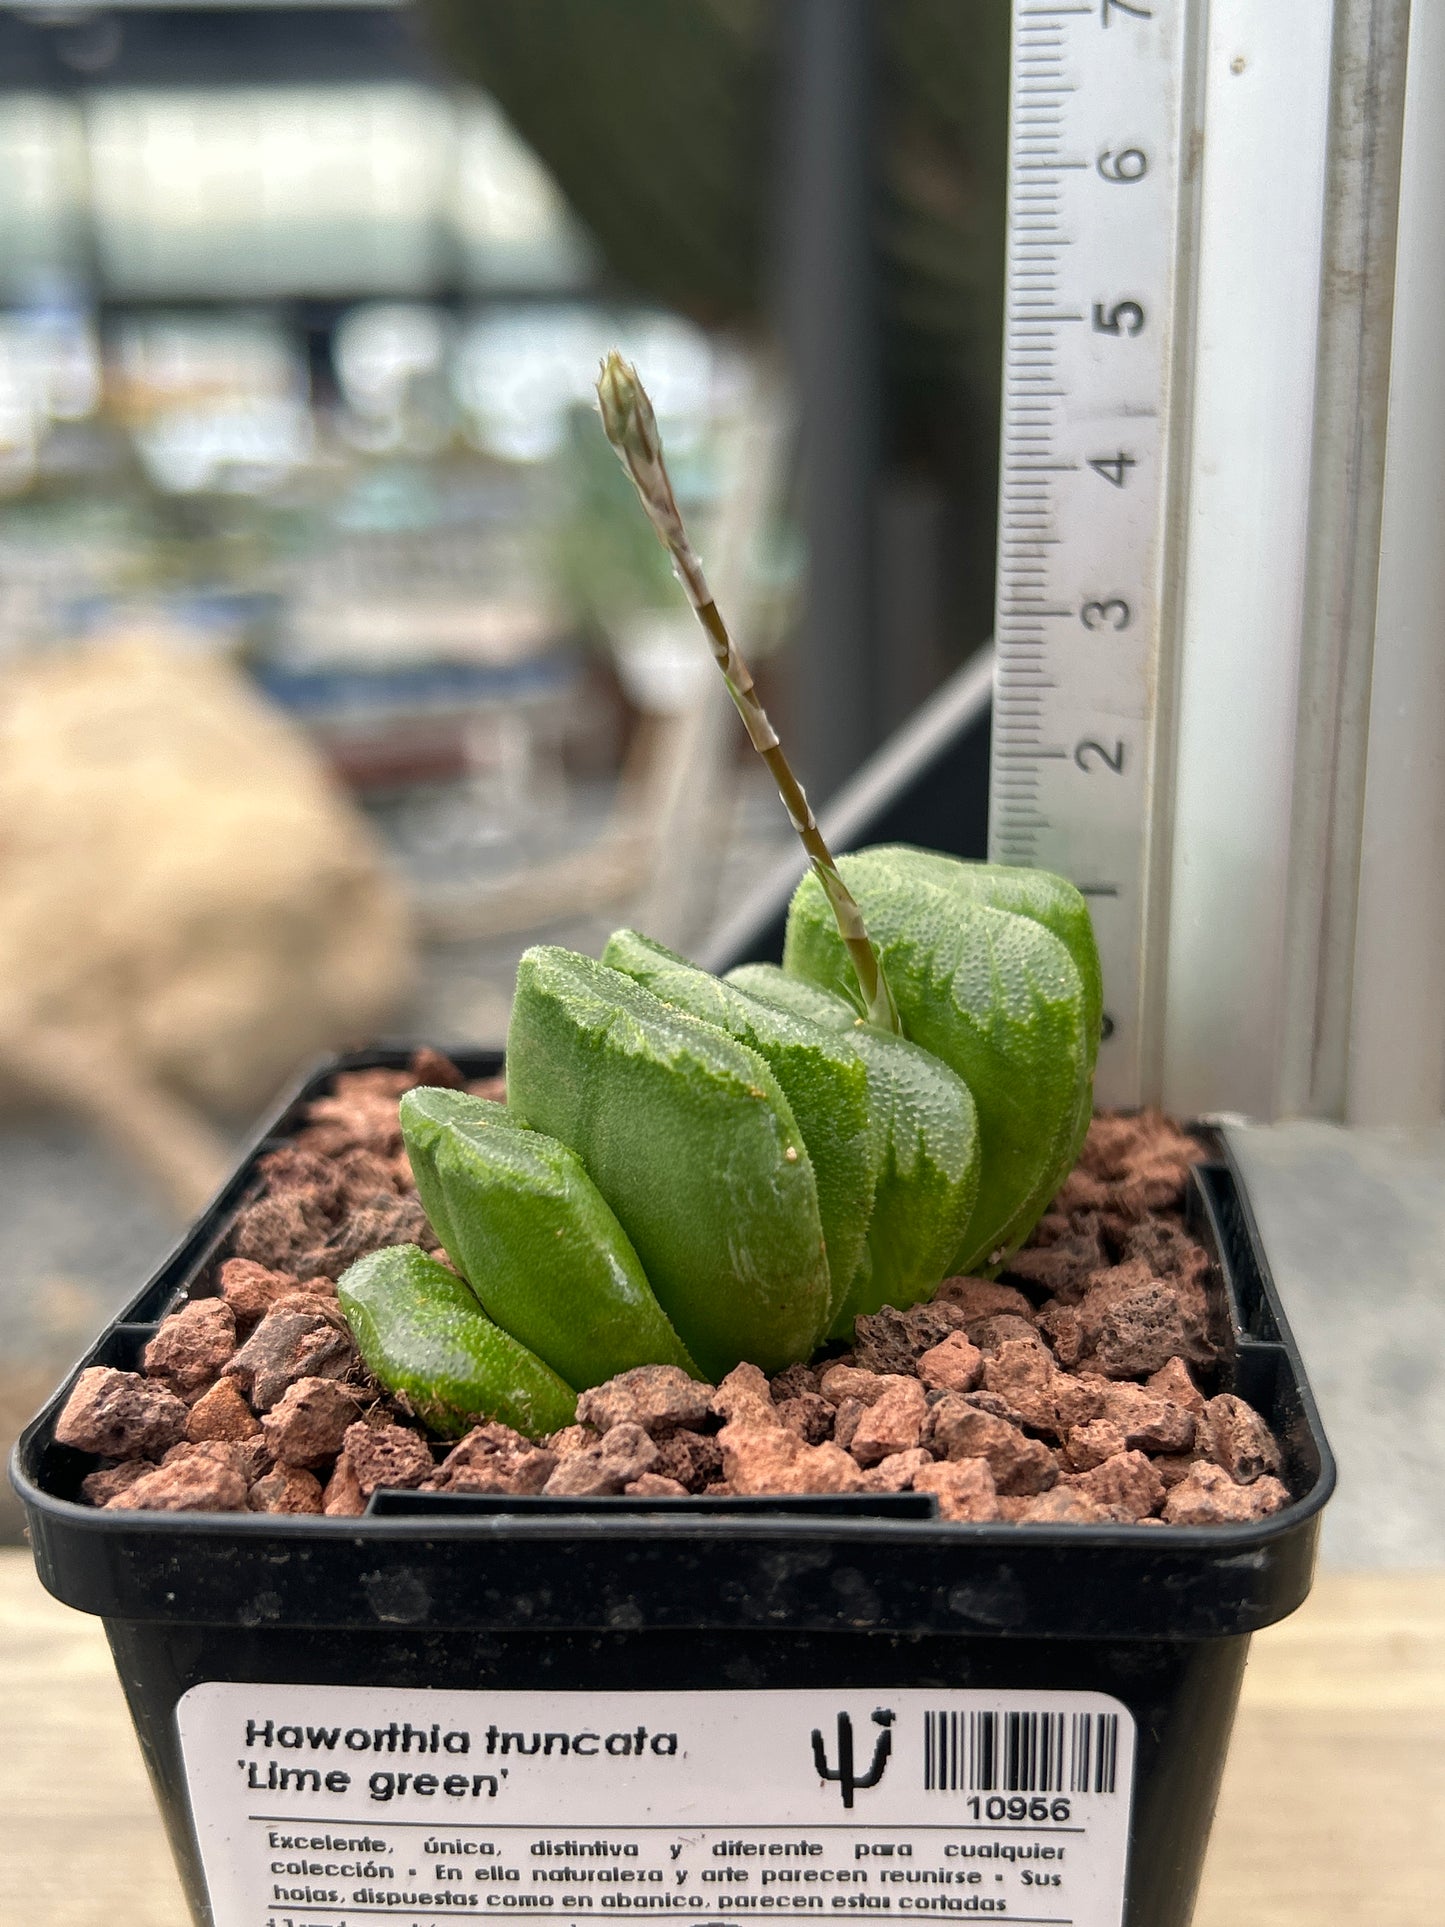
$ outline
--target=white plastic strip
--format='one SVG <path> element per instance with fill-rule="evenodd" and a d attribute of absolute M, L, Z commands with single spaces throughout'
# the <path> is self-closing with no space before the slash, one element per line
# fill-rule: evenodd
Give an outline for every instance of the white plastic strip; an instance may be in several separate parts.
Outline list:
<path fill-rule="evenodd" d="M 1286 889 L 1310 484 L 1314 381 L 1329 107 L 1332 10 L 1318 0 L 1213 0 L 1207 35 L 1191 450 L 1189 456 L 1164 1049 L 1163 1101 L 1184 1114 L 1223 1108 L 1273 1115 L 1279 1084 Z"/>
<path fill-rule="evenodd" d="M 1347 1121 L 1359 1124 L 1424 1124 L 1440 1117 L 1445 1096 L 1445 370 L 1439 334 L 1445 306 L 1445 253 L 1440 240 L 1441 207 L 1445 204 L 1445 118 L 1440 105 L 1445 79 L 1445 8 L 1417 0 L 1410 17 L 1389 410 L 1347 1097 Z"/>

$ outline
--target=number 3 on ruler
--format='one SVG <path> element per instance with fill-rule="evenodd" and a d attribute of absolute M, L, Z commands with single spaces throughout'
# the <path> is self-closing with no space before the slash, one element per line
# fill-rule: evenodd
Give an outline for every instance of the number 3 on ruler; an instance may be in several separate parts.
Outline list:
<path fill-rule="evenodd" d="M 1129 626 L 1132 614 L 1129 603 L 1122 597 L 1115 596 L 1104 599 L 1084 601 L 1080 611 L 1080 619 L 1085 629 L 1096 630 L 1106 624 L 1118 632 Z"/>
<path fill-rule="evenodd" d="M 1114 774 L 1122 774 L 1124 769 L 1126 746 L 1123 740 L 1117 738 L 1112 751 L 1094 739 L 1085 739 L 1076 744 L 1073 760 L 1080 769 L 1087 773 L 1099 766 L 1107 767 Z M 1098 765 L 1090 758 L 1094 756 L 1098 757 Z"/>

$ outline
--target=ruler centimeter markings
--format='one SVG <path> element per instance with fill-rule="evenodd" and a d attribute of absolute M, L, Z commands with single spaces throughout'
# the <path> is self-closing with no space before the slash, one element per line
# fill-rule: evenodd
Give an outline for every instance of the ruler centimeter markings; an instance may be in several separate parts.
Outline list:
<path fill-rule="evenodd" d="M 1106 1021 L 1095 1088 L 1101 1103 L 1133 1104 L 1149 1095 L 1145 1045 L 1146 958 L 1155 826 L 1156 735 L 1165 606 L 1164 569 L 1188 0 L 1016 0 L 1013 23 L 1007 289 L 990 818 L 991 861 L 1054 870 L 1072 879 L 1089 899 L 1103 963 Z"/>

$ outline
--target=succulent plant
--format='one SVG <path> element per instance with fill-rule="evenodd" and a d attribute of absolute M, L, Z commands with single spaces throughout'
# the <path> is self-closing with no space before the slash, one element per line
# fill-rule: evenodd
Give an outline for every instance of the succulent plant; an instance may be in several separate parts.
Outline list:
<path fill-rule="evenodd" d="M 612 356 L 598 384 L 605 426 L 694 605 L 753 743 L 768 763 L 812 864 L 790 907 L 782 966 L 749 965 L 720 980 L 633 930 L 614 933 L 601 961 L 547 945 L 523 954 L 508 1035 L 506 1104 L 425 1088 L 402 1099 L 401 1124 L 423 1205 L 454 1270 L 405 1245 L 368 1256 L 340 1280 L 341 1300 L 368 1366 L 441 1432 L 494 1416 L 534 1434 L 568 1422 L 576 1393 L 633 1366 L 663 1362 L 716 1379 L 744 1359 L 773 1372 L 850 1332 L 858 1314 L 926 1300 L 947 1275 L 997 1267 L 1028 1235 L 1076 1157 L 1088 1123 L 1101 1017 L 1099 966 L 1086 903 L 1064 879 L 891 845 L 833 859 L 718 612 L 675 506 L 649 404 L 632 370 Z"/>

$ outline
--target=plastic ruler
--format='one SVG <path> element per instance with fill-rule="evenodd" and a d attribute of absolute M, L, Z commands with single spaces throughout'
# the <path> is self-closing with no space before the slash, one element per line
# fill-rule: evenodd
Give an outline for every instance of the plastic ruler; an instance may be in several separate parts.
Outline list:
<path fill-rule="evenodd" d="M 1013 26 L 1009 229 L 990 843 L 993 861 L 1057 869 L 1089 896 L 1104 965 L 1106 1024 L 1096 1089 L 1105 1103 L 1224 1101 L 1269 1114 L 1277 1099 L 1251 1068 L 1269 1057 L 1286 991 L 1276 904 L 1283 903 L 1312 446 L 1311 413 L 1332 69 L 1332 5 L 1317 0 L 1017 0 Z"/>
<path fill-rule="evenodd" d="M 1008 264 L 990 835 L 992 860 L 1058 870 L 1088 895 L 1104 962 L 1107 1012 L 1097 1085 L 1104 1102 L 1138 1101 L 1145 1075 L 1148 934 L 1157 889 L 1161 648 L 1166 635 L 1172 386 L 1179 331 L 1185 125 L 1191 59 L 1189 10 L 1177 0 L 1081 0 L 1060 4 L 1024 0 L 1014 11 Z"/>

